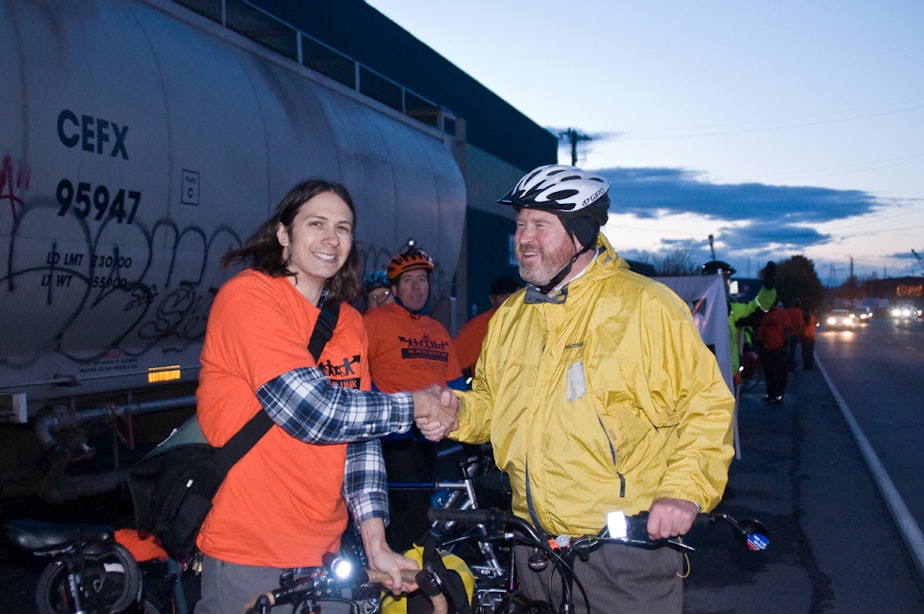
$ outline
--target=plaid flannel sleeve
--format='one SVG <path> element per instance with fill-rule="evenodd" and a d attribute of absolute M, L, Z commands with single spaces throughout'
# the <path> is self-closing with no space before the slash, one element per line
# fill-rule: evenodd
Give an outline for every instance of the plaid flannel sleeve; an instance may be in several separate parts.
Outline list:
<path fill-rule="evenodd" d="M 369 518 L 382 517 L 387 527 L 389 521 L 386 471 L 380 441 L 376 439 L 348 444 L 344 479 L 343 494 L 352 517 L 357 526 Z"/>
<path fill-rule="evenodd" d="M 411 393 L 387 394 L 343 388 L 333 385 L 320 368 L 312 367 L 291 370 L 267 382 L 257 390 L 257 398 L 274 422 L 295 438 L 309 443 L 350 443 L 408 431 L 413 423 L 413 398 Z"/>

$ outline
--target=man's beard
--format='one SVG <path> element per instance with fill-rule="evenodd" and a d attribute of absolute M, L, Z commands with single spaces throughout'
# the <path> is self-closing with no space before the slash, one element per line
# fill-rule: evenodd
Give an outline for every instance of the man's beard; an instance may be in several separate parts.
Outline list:
<path fill-rule="evenodd" d="M 541 287 L 547 284 L 563 269 L 569 264 L 574 254 L 574 247 L 568 243 L 562 243 L 558 248 L 551 252 L 547 251 L 536 244 L 530 244 L 526 246 L 517 245 L 515 251 L 519 264 L 519 274 L 523 280 L 537 287 Z M 525 265 L 520 256 L 521 251 L 539 252 L 539 260 L 532 260 Z"/>

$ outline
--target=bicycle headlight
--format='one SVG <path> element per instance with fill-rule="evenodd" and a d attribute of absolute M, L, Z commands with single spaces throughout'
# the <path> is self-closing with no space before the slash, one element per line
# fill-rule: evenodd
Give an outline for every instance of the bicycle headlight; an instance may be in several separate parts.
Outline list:
<path fill-rule="evenodd" d="M 346 579 L 352 576 L 353 567 L 350 561 L 338 558 L 334 563 L 332 567 L 332 571 L 338 579 Z"/>
<path fill-rule="evenodd" d="M 607 526 L 610 538 L 625 538 L 628 534 L 628 525 L 625 513 L 621 511 L 612 511 L 607 514 Z"/>
<path fill-rule="evenodd" d="M 324 563 L 331 571 L 336 578 L 341 580 L 345 580 L 351 577 L 353 573 L 353 566 L 350 560 L 343 557 L 334 555 L 327 553 L 322 558 Z"/>

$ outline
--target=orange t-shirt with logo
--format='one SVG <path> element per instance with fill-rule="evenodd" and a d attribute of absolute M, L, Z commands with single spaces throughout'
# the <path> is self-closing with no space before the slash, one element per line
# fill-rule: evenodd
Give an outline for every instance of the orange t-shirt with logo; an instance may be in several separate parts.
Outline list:
<path fill-rule="evenodd" d="M 231 469 L 218 492 L 198 538 L 198 547 L 210 556 L 233 563 L 285 568 L 320 565 L 323 553 L 336 551 L 349 516 L 342 494 L 346 444 L 317 445 L 300 442 L 275 426 Z M 197 413 L 204 433 L 213 445 L 222 445 L 262 408 L 254 393 L 264 383 L 292 369 L 316 366 L 307 347 L 320 311 L 300 294 L 287 277 L 276 278 L 248 269 L 233 277 L 220 289 L 211 308 L 201 359 L 202 366 L 197 394 Z M 365 333 L 361 314 L 347 304 L 342 304 L 335 332 L 320 356 L 319 365 L 335 384 L 367 390 L 370 386 Z"/>
<path fill-rule="evenodd" d="M 368 340 L 368 357 L 373 384 L 381 391 L 388 393 L 417 390 L 433 384 L 443 385 L 462 376 L 452 338 L 444 326 L 431 317 L 412 314 L 398 303 L 392 303 L 367 311 L 364 316 Z"/>

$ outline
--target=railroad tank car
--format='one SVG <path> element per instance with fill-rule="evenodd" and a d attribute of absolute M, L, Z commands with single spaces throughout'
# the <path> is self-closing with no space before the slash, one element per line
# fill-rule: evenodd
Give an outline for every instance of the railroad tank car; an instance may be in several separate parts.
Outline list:
<path fill-rule="evenodd" d="M 363 245 L 366 271 L 380 267 L 411 236 L 436 259 L 439 269 L 434 279 L 434 297 L 447 297 L 459 254 L 465 203 L 464 180 L 445 133 L 366 97 L 170 0 L 4 0 L 0 5 L 0 62 L 6 85 L 1 89 L 0 262 L 0 397 L 4 421 L 23 421 L 51 399 L 142 388 L 170 379 L 194 380 L 210 302 L 227 275 L 218 269 L 218 259 L 227 249 L 239 245 L 267 217 L 283 193 L 303 178 L 318 176 L 342 182 L 351 190 L 358 207 L 357 237 Z"/>
<path fill-rule="evenodd" d="M 271 19 L 244 0 L 80 0 L 1 0 L 0 5 L 0 162 L 0 476 L 4 498 L 36 494 L 55 502 L 110 490 L 124 479 L 124 466 L 86 481 L 36 479 L 31 469 L 42 454 L 64 464 L 94 449 L 87 439 L 91 427 L 104 422 L 131 440 L 131 416 L 191 406 L 209 307 L 217 290 L 232 273 L 219 270 L 220 255 L 241 244 L 272 211 L 284 192 L 303 179 L 317 176 L 343 183 L 352 192 L 358 211 L 356 231 L 366 272 L 380 268 L 412 236 L 436 261 L 432 292 L 434 303 L 448 302 L 459 256 L 466 195 L 458 152 L 463 151 L 464 120 L 429 102 L 439 121 L 413 119 L 406 110 L 374 99 L 253 37 L 186 7 L 209 4 L 258 31 Z M 280 23 L 282 36 L 296 36 L 294 47 L 301 55 L 303 35 Z M 445 117 L 459 130 L 442 129 Z"/>

